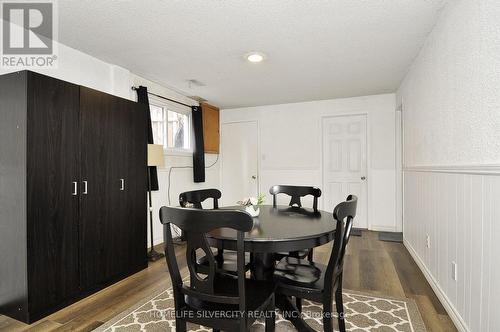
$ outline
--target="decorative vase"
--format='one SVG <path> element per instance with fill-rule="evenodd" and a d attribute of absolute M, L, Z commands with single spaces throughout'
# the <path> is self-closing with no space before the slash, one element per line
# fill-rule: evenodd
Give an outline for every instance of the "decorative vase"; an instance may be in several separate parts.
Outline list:
<path fill-rule="evenodd" d="M 259 216 L 260 212 L 260 208 L 258 206 L 254 206 L 250 205 L 251 206 L 246 206 L 245 211 L 251 215 L 252 217 L 256 217 Z"/>

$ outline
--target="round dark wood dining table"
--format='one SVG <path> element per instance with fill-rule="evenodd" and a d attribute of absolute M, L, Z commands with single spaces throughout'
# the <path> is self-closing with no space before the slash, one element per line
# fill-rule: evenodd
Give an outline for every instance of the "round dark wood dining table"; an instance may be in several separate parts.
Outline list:
<path fill-rule="evenodd" d="M 252 253 L 252 277 L 261 280 L 272 278 L 274 271 L 276 253 L 297 251 L 316 247 L 332 241 L 336 226 L 331 212 L 321 211 L 314 212 L 313 209 L 284 206 L 261 205 L 259 217 L 253 217 L 254 223 L 253 229 L 245 234 L 245 251 Z M 211 246 L 221 249 L 236 250 L 236 231 L 222 227 L 207 234 L 207 240 Z M 222 209 L 245 209 L 241 206 L 223 207 Z"/>

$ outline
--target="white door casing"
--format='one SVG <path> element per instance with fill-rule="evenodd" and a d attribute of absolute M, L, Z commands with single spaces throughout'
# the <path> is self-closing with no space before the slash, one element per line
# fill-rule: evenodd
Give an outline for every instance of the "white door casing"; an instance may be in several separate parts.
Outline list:
<path fill-rule="evenodd" d="M 245 121 L 241 122 L 221 123 L 221 155 L 222 159 L 221 168 L 222 205 L 235 205 L 237 201 L 250 196 L 257 197 L 259 188 L 258 177 L 258 158 L 259 154 L 258 139 L 258 123 L 255 121 Z"/>
<path fill-rule="evenodd" d="M 330 211 L 340 202 L 345 200 L 350 193 L 358 196 L 358 200 L 357 215 L 354 222 L 354 227 L 368 229 L 367 210 L 367 137 L 367 115 L 362 115 L 352 115 L 325 117 L 322 122 L 323 152 L 323 209 Z"/>

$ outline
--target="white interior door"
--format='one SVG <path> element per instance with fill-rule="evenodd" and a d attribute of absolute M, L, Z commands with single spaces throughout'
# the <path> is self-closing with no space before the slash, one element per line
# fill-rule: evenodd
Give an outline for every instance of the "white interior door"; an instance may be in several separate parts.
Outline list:
<path fill-rule="evenodd" d="M 221 125 L 221 147 L 222 165 L 221 169 L 222 173 L 222 203 L 225 205 L 235 205 L 237 201 L 245 197 L 254 196 L 258 196 L 258 126 L 256 121 L 248 121 L 246 122 L 227 123 Z"/>
<path fill-rule="evenodd" d="M 332 210 L 335 205 L 342 201 L 344 201 L 349 194 L 355 194 L 358 198 L 357 215 L 354 222 L 354 227 L 361 228 L 368 228 L 367 215 L 367 141 L 367 126 L 366 115 L 354 115 L 350 116 L 344 116 L 328 117 L 323 119 L 323 208 L 327 210 Z"/>

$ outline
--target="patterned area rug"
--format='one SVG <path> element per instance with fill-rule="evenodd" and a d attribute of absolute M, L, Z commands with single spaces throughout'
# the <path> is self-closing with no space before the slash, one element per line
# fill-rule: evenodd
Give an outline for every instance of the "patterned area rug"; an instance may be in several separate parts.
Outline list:
<path fill-rule="evenodd" d="M 419 312 L 414 301 L 410 299 L 398 299 L 371 295 L 350 291 L 344 291 L 344 299 L 346 326 L 347 330 L 356 332 L 367 331 L 380 331 L 425 332 L 426 330 Z M 175 331 L 173 293 L 171 288 L 139 303 L 115 317 L 95 330 L 95 332 L 122 332 L 143 331 L 147 332 L 166 331 Z M 303 301 L 303 317 L 312 328 L 318 331 L 322 331 L 321 305 L 308 301 Z M 276 322 L 276 331 L 294 331 L 295 329 L 278 311 Z M 188 324 L 188 331 L 212 331 L 212 329 L 194 325 Z M 265 331 L 263 322 L 256 321 L 252 327 L 251 331 Z"/>

